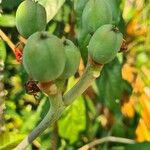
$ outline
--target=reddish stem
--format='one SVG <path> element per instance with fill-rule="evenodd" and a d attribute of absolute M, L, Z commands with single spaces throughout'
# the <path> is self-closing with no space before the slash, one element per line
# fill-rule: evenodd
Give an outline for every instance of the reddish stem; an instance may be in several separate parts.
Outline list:
<path fill-rule="evenodd" d="M 0 36 L 8 45 L 11 49 L 15 56 L 17 61 L 20 62 L 21 62 L 22 58 L 22 51 L 17 47 L 16 46 L 4 32 L 0 29 Z"/>

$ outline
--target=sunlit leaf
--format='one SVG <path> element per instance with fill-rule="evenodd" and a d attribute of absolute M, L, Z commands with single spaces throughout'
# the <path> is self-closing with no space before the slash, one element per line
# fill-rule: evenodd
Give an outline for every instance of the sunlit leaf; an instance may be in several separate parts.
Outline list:
<path fill-rule="evenodd" d="M 0 41 L 0 60 L 1 60 L 5 61 L 6 57 L 6 49 L 5 44 L 1 39 Z"/>
<path fill-rule="evenodd" d="M 0 26 L 7 27 L 15 27 L 16 23 L 15 22 L 15 16 L 11 14 L 2 14 L 4 15 L 0 15 Z"/>
<path fill-rule="evenodd" d="M 60 136 L 68 140 L 69 140 L 70 143 L 73 143 L 77 141 L 79 137 L 80 132 L 84 130 L 86 126 L 86 112 L 84 102 L 84 100 L 82 96 L 75 100 L 75 101 L 72 105 L 67 108 L 58 122 L 58 131 Z M 69 86 L 73 84 L 74 83 L 74 79 L 72 77 L 69 82 L 71 82 Z"/>
<path fill-rule="evenodd" d="M 56 14 L 63 4 L 64 4 L 65 0 L 38 0 L 38 2 L 44 6 L 46 10 L 47 14 L 47 22 L 49 22 Z"/>
<path fill-rule="evenodd" d="M 12 132 L 6 132 L 2 134 L 1 133 L 0 140 L 0 150 L 10 150 L 14 148 L 25 136 L 25 135 Z"/>
<path fill-rule="evenodd" d="M 25 118 L 26 119 L 22 127 L 22 130 L 23 132 L 32 130 L 36 125 L 38 122 L 39 120 L 40 122 L 41 117 L 40 119 L 41 112 L 42 114 L 43 107 L 46 101 L 46 98 L 45 98 L 41 100 L 39 105 L 36 111 L 32 113 L 30 111 L 30 116 Z"/>

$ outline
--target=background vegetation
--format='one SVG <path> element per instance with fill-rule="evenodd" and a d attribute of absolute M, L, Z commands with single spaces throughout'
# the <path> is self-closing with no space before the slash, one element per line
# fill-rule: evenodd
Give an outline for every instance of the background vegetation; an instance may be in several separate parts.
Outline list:
<path fill-rule="evenodd" d="M 74 150 L 79 148 L 86 144 L 102 138 L 108 136 L 122 137 L 135 140 L 137 142 L 143 142 L 131 145 L 118 143 L 118 141 L 112 143 L 108 141 L 104 142 L 93 147 L 92 149 L 113 150 L 128 150 L 132 149 L 141 150 L 150 150 L 150 143 L 144 141 L 150 141 L 150 65 L 150 5 L 149 0 L 122 0 L 120 3 L 123 18 L 120 22 L 119 28 L 123 32 L 128 44 L 128 52 L 123 54 L 119 53 L 115 59 L 104 67 L 101 75 L 92 86 L 87 89 L 84 94 L 75 101 L 63 114 L 63 115 L 56 124 L 48 129 L 29 146 L 28 150 L 36 149 L 45 150 L 53 149 L 54 150 Z M 49 105 L 46 98 L 42 93 L 38 93 L 38 99 L 35 99 L 34 96 L 27 94 L 25 90 L 24 85 L 29 79 L 21 64 L 16 60 L 13 53 L 6 43 L 0 39 L 0 150 L 10 150 L 24 138 L 39 122 L 47 112 Z M 76 42 L 76 19 L 74 9 L 74 0 L 66 0 L 64 4 L 47 26 L 47 31 L 63 38 L 64 36 Z M 0 29 L 16 44 L 22 40 L 17 31 L 15 24 L 15 14 L 17 7 L 21 2 L 23 0 L 2 0 L 0 5 Z M 68 87 L 69 89 L 78 79 L 80 75 L 82 75 L 84 68 L 83 62 L 81 60 L 79 70 L 75 77 L 70 77 Z"/>

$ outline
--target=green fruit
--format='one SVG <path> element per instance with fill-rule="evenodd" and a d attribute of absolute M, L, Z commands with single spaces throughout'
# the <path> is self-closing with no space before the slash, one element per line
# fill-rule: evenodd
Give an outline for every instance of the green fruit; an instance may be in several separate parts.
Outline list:
<path fill-rule="evenodd" d="M 26 45 L 23 51 L 23 63 L 24 67 L 27 72 L 33 79 L 44 82 L 57 79 L 62 73 L 64 69 L 65 65 L 65 54 L 63 42 L 58 38 L 55 36 L 50 34 L 50 33 L 44 31 L 42 32 L 37 32 L 30 36 L 27 41 Z"/>
<path fill-rule="evenodd" d="M 88 33 L 89 34 L 83 35 L 85 34 L 81 31 L 83 31 L 82 29 L 79 33 L 78 40 L 78 42 L 81 54 L 84 64 L 86 65 L 88 58 L 88 52 L 87 47 L 89 43 L 90 39 L 92 36 L 92 35 Z"/>
<path fill-rule="evenodd" d="M 97 29 L 93 36 L 92 37 L 89 43 L 88 50 L 89 54 L 95 62 L 99 63 L 100 64 L 104 64 L 109 62 L 114 59 L 116 55 L 120 49 L 123 40 L 123 36 L 122 33 L 119 32 L 117 28 L 110 24 L 106 24 L 108 25 L 104 25 Z"/>
<path fill-rule="evenodd" d="M 76 10 L 76 14 L 79 18 L 82 14 L 83 10 L 85 6 L 88 1 L 89 0 L 75 0 L 74 6 L 75 12 Z"/>
<path fill-rule="evenodd" d="M 44 7 L 36 2 L 31 0 L 24 0 L 19 6 L 16 13 L 16 26 L 19 32 L 23 37 L 27 38 L 34 33 L 38 31 L 42 31 L 45 30 L 46 24 L 46 12 Z"/>
<path fill-rule="evenodd" d="M 118 24 L 119 23 L 121 14 L 120 5 L 121 0 L 107 0 L 107 1 L 111 8 L 112 12 L 112 23 L 114 24 Z"/>
<path fill-rule="evenodd" d="M 92 33 L 96 31 L 96 29 L 97 29 L 101 26 L 105 24 L 108 24 L 112 22 L 112 11 L 110 5 L 105 1 L 107 0 L 89 0 L 86 5 L 83 11 L 82 18 L 82 26 L 85 31 L 88 32 Z"/>
<path fill-rule="evenodd" d="M 66 61 L 64 70 L 61 76 L 61 78 L 68 78 L 76 73 L 77 70 L 79 66 L 81 56 L 80 53 L 79 49 L 75 46 L 73 42 L 69 40 L 66 40 L 65 43 L 65 53 Z"/>
<path fill-rule="evenodd" d="M 81 26 L 82 22 L 81 24 L 82 13 L 85 6 L 88 1 L 89 0 L 75 0 L 74 7 L 75 12 L 76 16 L 77 24 L 80 28 Z"/>

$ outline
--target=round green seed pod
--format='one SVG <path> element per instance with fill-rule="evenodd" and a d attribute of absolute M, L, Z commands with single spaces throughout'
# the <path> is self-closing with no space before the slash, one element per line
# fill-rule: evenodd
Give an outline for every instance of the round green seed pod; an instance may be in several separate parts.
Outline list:
<path fill-rule="evenodd" d="M 121 14 L 120 5 L 121 0 L 106 0 L 110 6 L 112 11 L 112 23 L 117 25 L 119 23 Z"/>
<path fill-rule="evenodd" d="M 45 82 L 57 79 L 62 73 L 64 69 L 65 65 L 65 54 L 63 42 L 60 39 L 53 35 L 47 32 L 43 31 L 41 32 L 37 32 L 33 34 L 28 38 L 27 42 L 23 51 L 23 65 L 28 74 L 35 80 Z"/>
<path fill-rule="evenodd" d="M 101 26 L 105 24 L 108 24 L 112 22 L 112 11 L 110 6 L 107 2 L 106 0 L 89 0 L 86 4 L 86 5 L 83 11 L 82 18 L 82 26 L 85 31 L 88 32 L 92 33 L 96 31 L 96 29 L 97 29 Z"/>
<path fill-rule="evenodd" d="M 97 29 L 93 36 L 92 37 L 89 43 L 88 50 L 89 54 L 94 61 L 100 64 L 104 64 L 109 62 L 114 59 L 116 55 L 120 49 L 123 40 L 123 36 L 116 27 L 113 26 L 115 25 L 108 24 L 106 25 L 104 25 Z"/>
<path fill-rule="evenodd" d="M 80 53 L 79 49 L 75 46 L 73 42 L 69 40 L 65 40 L 64 45 L 65 43 L 65 53 L 66 61 L 64 70 L 60 77 L 62 78 L 66 78 L 65 79 L 70 77 L 71 76 L 75 74 L 79 66 L 81 56 Z"/>
<path fill-rule="evenodd" d="M 19 6 L 16 13 L 16 26 L 19 32 L 23 37 L 27 38 L 34 33 L 38 31 L 42 31 L 45 30 L 46 26 L 46 12 L 44 7 L 37 2 L 36 2 L 32 0 L 24 0 Z"/>

